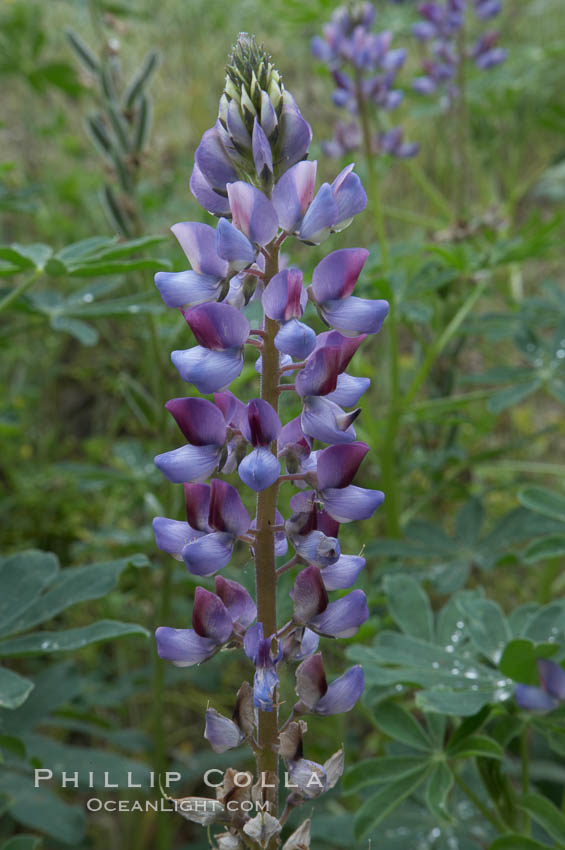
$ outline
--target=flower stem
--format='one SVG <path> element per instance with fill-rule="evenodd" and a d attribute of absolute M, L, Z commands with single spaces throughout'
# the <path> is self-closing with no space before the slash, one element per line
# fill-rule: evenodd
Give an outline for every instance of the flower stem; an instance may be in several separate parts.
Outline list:
<path fill-rule="evenodd" d="M 265 637 L 277 632 L 275 532 L 278 481 L 257 495 L 257 531 L 255 545 L 255 557 L 258 619 L 263 625 Z M 258 711 L 258 741 L 260 749 L 257 759 L 258 775 L 267 774 L 268 785 L 276 784 L 278 773 L 278 758 L 276 747 L 278 740 L 278 712 L 275 706 L 271 712 Z M 279 327 L 277 322 L 265 317 L 260 397 L 277 410 L 278 406 L 280 371 L 279 353 L 273 343 Z M 267 283 L 278 271 L 278 246 L 273 243 L 269 247 L 269 258 L 266 263 L 265 278 Z M 278 797 L 277 788 L 263 787 L 263 801 L 269 803 L 269 813 L 276 817 L 278 809 Z"/>

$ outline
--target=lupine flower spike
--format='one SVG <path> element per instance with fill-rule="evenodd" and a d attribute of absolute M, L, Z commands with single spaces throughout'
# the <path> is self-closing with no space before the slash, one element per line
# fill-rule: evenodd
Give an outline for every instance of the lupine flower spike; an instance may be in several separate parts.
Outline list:
<path fill-rule="evenodd" d="M 385 494 L 354 485 L 353 480 L 370 447 L 356 439 L 354 424 L 361 411 L 357 404 L 371 382 L 346 372 L 358 347 L 381 328 L 388 311 L 388 302 L 362 299 L 353 294 L 369 253 L 363 248 L 341 249 L 328 254 L 315 268 L 310 282 L 297 267 L 279 268 L 279 249 L 288 238 L 316 246 L 347 226 L 365 207 L 368 199 L 352 164 L 316 190 L 316 163 L 307 159 L 312 132 L 265 50 L 246 35 L 241 35 L 230 60 L 216 124 L 205 132 L 197 151 L 190 185 L 195 198 L 218 219 L 216 226 L 182 221 L 171 228 L 192 266 L 187 271 L 157 274 L 155 281 L 165 305 L 180 310 L 197 345 L 171 353 L 180 378 L 209 398 L 176 397 L 164 405 L 179 427 L 179 444 L 154 459 L 169 481 L 184 487 L 186 518 L 154 518 L 157 547 L 181 561 L 192 575 L 215 580 L 215 592 L 197 586 L 190 629 L 185 622 L 156 629 L 158 655 L 180 667 L 202 663 L 224 649 L 241 650 L 251 674 L 234 696 L 233 715 L 225 716 L 211 703 L 206 712 L 204 736 L 218 754 L 248 742 L 257 760 L 257 778 L 252 790 L 237 787 L 229 770 L 217 800 L 184 815 L 203 825 L 222 827 L 214 838 L 216 850 L 233 850 L 251 845 L 269 849 L 280 846 L 280 835 L 289 810 L 324 793 L 338 781 L 344 767 L 342 749 L 320 765 L 304 757 L 305 715 L 329 715 L 352 710 L 364 690 L 363 670 L 358 666 L 328 679 L 321 656 L 326 638 L 353 637 L 369 616 L 365 593 L 352 588 L 366 561 L 359 555 L 341 553 L 339 524 L 370 518 L 383 501 Z M 238 581 L 221 573 L 242 547 L 255 559 L 256 598 Z M 261 385 L 255 397 L 242 401 L 229 389 L 241 373 L 245 357 L 254 355 Z M 280 725 L 278 690 L 283 667 L 295 664 L 297 702 Z M 294 566 L 291 621 L 279 624 L 276 609 L 277 579 Z M 279 818 L 277 781 L 279 756 L 285 760 L 294 787 Z M 365 50 L 381 50 L 378 61 L 392 74 L 402 58 L 371 37 Z M 282 850 L 303 850 L 311 845 L 308 819 L 287 840 Z M 276 506 L 279 488 L 288 484 L 296 489 L 291 501 L 291 515 L 283 517 Z M 269 807 L 254 818 L 243 808 L 223 805 L 227 799 L 265 802 Z M 278 395 L 285 401 L 293 393 L 302 413 L 289 421 Z M 251 325 L 246 312 L 250 300 L 263 309 L 262 322 Z M 328 329 L 317 335 L 307 320 L 317 313 Z M 276 561 L 291 547 L 295 554 L 277 569 Z M 333 600 L 335 590 L 349 591 Z"/>
<path fill-rule="evenodd" d="M 402 102 L 403 92 L 395 87 L 397 75 L 405 63 L 407 53 L 403 48 L 392 48 L 392 33 L 388 31 L 373 32 L 372 28 L 376 14 L 373 3 L 363 2 L 349 7 L 338 7 L 323 30 L 323 37 L 317 36 L 312 39 L 311 47 L 313 55 L 324 62 L 330 71 L 336 87 L 332 96 L 334 104 L 350 113 L 351 119 L 337 121 L 333 138 L 321 144 L 324 152 L 328 156 L 339 158 L 361 147 L 363 143 L 375 153 L 401 158 L 414 157 L 420 148 L 416 143 L 406 142 L 401 126 L 383 127 L 369 139 L 362 139 L 368 129 L 366 119 L 373 112 L 384 117 L 393 112 Z"/>
<path fill-rule="evenodd" d="M 443 2 L 424 2 L 419 5 L 421 20 L 413 25 L 413 34 L 422 44 L 424 57 L 423 64 L 423 74 L 413 80 L 412 85 L 414 90 L 424 95 L 442 94 L 447 105 L 457 97 L 457 83 L 458 67 L 462 57 L 457 45 L 458 37 L 465 25 L 466 9 L 471 6 L 480 23 L 496 17 L 502 10 L 502 0 L 443 0 Z M 496 31 L 489 30 L 479 35 L 466 51 L 467 58 L 473 61 L 479 70 L 488 70 L 505 61 L 507 54 L 506 50 L 498 46 L 498 35 Z"/>

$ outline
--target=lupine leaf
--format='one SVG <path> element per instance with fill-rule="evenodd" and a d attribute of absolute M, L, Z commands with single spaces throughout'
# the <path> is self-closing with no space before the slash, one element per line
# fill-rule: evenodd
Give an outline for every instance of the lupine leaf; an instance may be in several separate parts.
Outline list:
<path fill-rule="evenodd" d="M 498 662 L 506 644 L 511 638 L 510 630 L 499 605 L 494 601 L 481 598 L 474 594 L 461 594 L 456 601 L 462 615 L 466 617 L 467 626 L 471 639 L 479 651 L 492 660 Z"/>
<path fill-rule="evenodd" d="M 342 784 L 344 793 L 352 793 L 363 787 L 393 781 L 419 770 L 426 765 L 428 760 L 427 756 L 375 756 L 374 758 L 362 761 L 351 768 L 344 775 Z"/>
<path fill-rule="evenodd" d="M 386 575 L 383 583 L 389 607 L 393 617 L 399 627 L 407 634 L 425 640 L 431 640 L 433 636 L 433 616 L 427 595 L 423 590 L 420 584 L 412 577 L 405 575 Z"/>
<path fill-rule="evenodd" d="M 71 629 L 64 631 L 54 631 L 38 632 L 18 638 L 0 641 L 0 657 L 48 653 L 76 650 L 92 643 L 100 642 L 132 634 L 148 636 L 149 632 L 140 625 L 107 620 L 101 620 L 88 626 Z"/>
<path fill-rule="evenodd" d="M 542 487 L 527 487 L 519 492 L 518 497 L 521 504 L 533 511 L 558 520 L 565 521 L 565 495 Z"/>
<path fill-rule="evenodd" d="M 35 550 L 30 550 L 0 559 L 0 629 L 4 628 L 5 624 L 22 614 L 26 609 L 32 605 L 43 589 L 53 582 L 59 571 L 59 564 L 55 555 Z"/>
<path fill-rule="evenodd" d="M 471 735 L 458 741 L 454 744 L 450 744 L 447 751 L 450 757 L 459 758 L 481 757 L 502 759 L 504 756 L 504 751 L 496 741 L 484 735 Z"/>
<path fill-rule="evenodd" d="M 426 802 L 431 813 L 440 821 L 451 819 L 447 809 L 447 800 L 454 783 L 454 778 L 453 773 L 447 764 L 443 762 L 438 762 L 433 766 L 426 790 Z"/>
<path fill-rule="evenodd" d="M 503 674 L 517 682 L 533 685 L 538 685 L 538 674 L 536 662 L 538 658 L 548 658 L 558 650 L 558 644 L 546 643 L 537 645 L 531 640 L 522 638 L 512 640 L 507 644 L 499 664 L 499 668 Z"/>
<path fill-rule="evenodd" d="M 547 797 L 534 793 L 530 793 L 523 796 L 520 801 L 520 806 L 542 827 L 545 832 L 557 841 L 561 843 L 565 842 L 565 814 L 556 807 Z"/>
<path fill-rule="evenodd" d="M 354 823 L 354 831 L 358 840 L 363 840 L 393 811 L 422 784 L 429 772 L 429 766 L 422 767 L 419 771 L 409 775 L 387 785 L 369 798 L 362 806 L 355 816 Z"/>
<path fill-rule="evenodd" d="M 388 735 L 392 738 L 419 750 L 428 751 L 432 749 L 432 743 L 427 733 L 409 712 L 396 703 L 392 702 L 386 702 L 379 706 L 374 712 L 375 723 Z"/>
<path fill-rule="evenodd" d="M 496 839 L 489 847 L 488 850 L 551 850 L 550 845 L 544 844 L 533 839 L 519 834 L 509 834 Z"/>

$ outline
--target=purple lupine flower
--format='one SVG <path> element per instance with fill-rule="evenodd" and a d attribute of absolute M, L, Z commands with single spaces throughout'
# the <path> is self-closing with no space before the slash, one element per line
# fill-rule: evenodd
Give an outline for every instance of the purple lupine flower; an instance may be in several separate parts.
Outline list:
<path fill-rule="evenodd" d="M 432 95 L 441 90 L 447 105 L 457 97 L 457 87 L 455 83 L 459 63 L 461 58 L 457 49 L 457 37 L 465 22 L 465 13 L 468 6 L 472 7 L 478 20 L 483 21 L 497 16 L 502 10 L 502 0 L 442 0 L 437 2 L 426 2 L 419 5 L 418 10 L 423 20 L 413 24 L 412 33 L 424 45 L 423 74 L 412 81 L 412 89 L 422 95 Z M 507 50 L 496 46 L 499 34 L 493 31 L 480 34 L 467 51 L 467 58 L 472 59 L 479 70 L 487 70 L 506 61 Z M 393 147 L 397 144 L 402 151 L 402 136 L 400 131 L 398 142 L 394 135 L 386 138 L 387 134 L 379 140 L 382 146 Z"/>
<path fill-rule="evenodd" d="M 299 702 L 295 707 L 295 713 L 306 713 L 310 712 L 322 715 L 328 715 L 347 712 L 353 708 L 363 692 L 364 688 L 364 676 L 362 668 L 358 665 L 354 666 L 328 686 L 321 652 L 312 655 L 300 664 L 296 671 L 296 692 L 299 698 Z"/>
<path fill-rule="evenodd" d="M 387 31 L 376 33 L 371 31 L 375 17 L 375 9 L 371 3 L 362 3 L 350 9 L 342 7 L 335 10 L 330 20 L 323 28 L 324 37 L 316 36 L 311 41 L 312 54 L 328 66 L 336 87 L 331 98 L 335 105 L 355 115 L 367 111 L 369 106 L 391 112 L 399 106 L 403 98 L 402 91 L 395 88 L 396 78 L 406 61 L 406 50 L 392 47 L 392 34 Z M 362 147 L 363 137 L 358 120 L 347 122 L 337 121 L 333 138 L 323 143 L 324 153 L 329 156 L 338 157 Z M 374 152 L 387 153 L 394 156 L 413 156 L 418 152 L 418 146 L 414 144 L 384 148 L 376 138 L 372 145 Z"/>
<path fill-rule="evenodd" d="M 256 668 L 254 679 L 253 698 L 253 704 L 262 711 L 272 711 L 274 706 L 273 702 L 275 690 L 280 680 L 276 670 L 276 666 L 282 658 L 282 651 L 279 647 L 274 656 L 272 647 L 274 636 L 265 637 L 262 623 L 257 623 L 247 631 L 244 640 L 244 648 L 246 654 L 254 664 Z"/>
<path fill-rule="evenodd" d="M 156 284 L 166 305 L 180 309 L 196 345 L 171 354 L 181 378 L 212 398 L 173 398 L 166 404 L 186 443 L 156 456 L 155 463 L 170 481 L 184 486 L 186 519 L 155 517 L 153 524 L 157 547 L 184 562 L 191 575 L 209 577 L 229 566 L 235 547 L 245 546 L 255 563 L 257 599 L 230 577 L 215 574 L 215 592 L 197 587 L 191 629 L 158 628 L 156 638 L 160 656 L 182 666 L 201 663 L 223 648 L 242 648 L 255 667 L 253 684 L 242 683 L 232 718 L 208 707 L 204 735 L 218 754 L 249 741 L 262 774 L 266 754 L 281 753 L 297 786 L 289 798 L 292 807 L 321 795 L 336 783 L 344 767 L 342 750 L 320 765 L 305 758 L 301 739 L 306 726 L 291 717 L 278 729 L 278 688 L 283 664 L 298 663 L 296 714 L 312 712 L 323 716 L 351 709 L 363 690 L 363 672 L 356 666 L 327 684 L 320 649 L 326 638 L 352 637 L 369 616 L 366 595 L 358 589 L 332 600 L 333 591 L 351 589 L 365 564 L 363 556 L 341 553 L 340 523 L 369 518 L 384 499 L 381 492 L 356 486 L 354 478 L 369 446 L 357 440 L 353 424 L 360 413 L 357 404 L 371 382 L 347 372 L 353 356 L 368 334 L 378 333 L 388 311 L 387 303 L 358 297 L 352 293 L 369 254 L 363 248 L 334 251 L 316 266 L 309 288 L 300 269 L 281 265 L 279 253 L 286 238 L 316 245 L 347 226 L 366 206 L 367 195 L 351 164 L 316 191 L 316 163 L 306 160 L 312 133 L 265 51 L 243 35 L 232 55 L 215 127 L 205 132 L 196 154 L 190 188 L 206 209 L 220 218 L 216 226 L 183 222 L 173 229 L 191 265 L 189 271 L 156 276 Z M 366 3 L 352 28 L 348 12 L 338 16 L 327 33 L 340 90 L 349 91 L 340 63 L 353 62 L 363 74 L 377 66 L 392 81 L 405 56 L 391 49 L 389 34 L 369 35 L 373 8 Z M 273 815 L 239 821 L 223 808 L 221 818 L 230 831 L 215 841 L 227 850 L 240 846 L 242 836 L 264 846 L 282 827 Z M 255 367 L 261 378 L 261 392 L 244 401 L 228 388 L 242 373 L 245 351 L 256 356 Z M 276 580 L 299 564 L 292 591 L 293 617 L 283 626 L 276 622 Z M 363 91 L 377 102 L 394 100 L 389 83 L 371 78 Z M 291 516 L 283 516 L 276 505 L 279 487 L 297 487 L 290 500 Z M 308 324 L 308 312 L 315 309 L 330 329 L 319 334 Z M 218 475 L 237 475 L 247 497 Z M 295 554 L 277 570 L 276 560 L 291 547 Z M 301 406 L 288 422 L 286 398 Z M 230 779 L 222 791 L 221 802 L 235 789 Z M 253 520 L 245 506 L 253 499 L 257 513 Z M 263 790 L 263 798 L 274 802 L 271 792 Z M 314 789 L 307 778 L 318 778 Z"/>
<path fill-rule="evenodd" d="M 539 687 L 522 684 L 518 684 L 515 689 L 515 697 L 519 707 L 533 711 L 552 711 L 565 701 L 565 672 L 561 665 L 548 659 L 537 659 L 537 665 L 540 682 Z"/>

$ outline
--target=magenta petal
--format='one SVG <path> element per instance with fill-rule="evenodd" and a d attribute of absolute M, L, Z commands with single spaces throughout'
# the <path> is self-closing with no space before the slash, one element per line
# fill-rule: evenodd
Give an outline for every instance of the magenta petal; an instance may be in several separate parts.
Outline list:
<path fill-rule="evenodd" d="M 347 589 L 353 585 L 357 579 L 366 562 L 364 557 L 349 555 L 341 555 L 338 561 L 333 564 L 326 567 L 322 570 L 322 577 L 327 591 Z"/>
<path fill-rule="evenodd" d="M 383 502 L 385 497 L 381 491 L 361 488 L 353 485 L 340 489 L 329 488 L 323 491 L 324 508 L 334 519 L 341 523 L 370 518 Z"/>
<path fill-rule="evenodd" d="M 319 701 L 326 693 L 328 689 L 326 677 L 322 658 L 322 654 L 318 652 L 308 658 L 297 667 L 296 674 L 296 692 L 303 704 L 309 709 L 313 709 Z"/>
<path fill-rule="evenodd" d="M 267 446 L 276 439 L 281 430 L 281 423 L 278 414 L 270 404 L 262 399 L 252 399 L 247 406 L 247 422 L 242 424 L 242 431 L 246 439 L 254 446 Z"/>
<path fill-rule="evenodd" d="M 316 161 L 301 161 L 286 171 L 276 184 L 273 191 L 273 204 L 276 210 L 281 228 L 288 233 L 294 232 L 304 215 L 314 196 L 317 165 Z"/>
<path fill-rule="evenodd" d="M 228 532 L 235 537 L 244 533 L 249 529 L 251 520 L 238 492 L 233 486 L 224 481 L 214 478 L 211 482 L 209 523 L 215 530 Z"/>
<path fill-rule="evenodd" d="M 227 565 L 231 559 L 233 550 L 234 536 L 225 532 L 214 532 L 206 534 L 194 541 L 187 544 L 182 551 L 182 558 L 188 570 L 191 574 L 202 576 L 210 576 Z"/>
<path fill-rule="evenodd" d="M 279 321 L 287 321 L 293 318 L 298 318 L 302 316 L 308 300 L 307 294 L 302 284 L 303 278 L 302 272 L 298 269 L 291 268 L 282 270 L 272 277 L 264 291 L 261 299 L 264 312 L 269 318 Z"/>
<path fill-rule="evenodd" d="M 232 720 L 222 715 L 214 709 L 209 708 L 206 712 L 205 717 L 206 721 L 205 726 L 204 736 L 209 742 L 213 750 L 217 753 L 222 753 L 227 751 L 240 745 L 245 737 L 236 723 Z"/>
<path fill-rule="evenodd" d="M 294 660 L 300 661 L 315 653 L 318 648 L 320 639 L 319 635 L 308 628 L 304 628 L 302 636 L 299 643 L 295 646 L 291 652 L 290 657 Z"/>
<path fill-rule="evenodd" d="M 308 623 L 311 619 L 325 610 L 328 605 L 328 595 L 323 583 L 321 572 L 318 567 L 311 565 L 297 575 L 295 584 L 290 594 L 294 604 L 294 618 L 295 622 L 302 625 Z"/>
<path fill-rule="evenodd" d="M 228 265 L 216 252 L 216 231 L 209 225 L 197 222 L 179 222 L 170 228 L 188 259 L 194 271 L 204 275 L 216 277 L 220 279 L 225 278 L 228 273 Z"/>
<path fill-rule="evenodd" d="M 323 305 L 326 301 L 345 298 L 351 295 L 363 267 L 369 255 L 368 250 L 361 248 L 355 249 L 342 249 L 332 252 L 319 262 L 313 271 L 312 282 L 312 291 L 316 301 Z"/>
<path fill-rule="evenodd" d="M 338 330 L 347 333 L 359 333 L 374 334 L 379 332 L 389 311 L 389 305 L 387 301 L 366 299 L 351 296 L 346 298 L 327 301 L 322 304 L 320 309 L 323 317 L 329 325 Z"/>
<path fill-rule="evenodd" d="M 158 272 L 155 276 L 155 284 L 158 289 L 165 306 L 172 307 L 195 306 L 210 301 L 216 301 L 221 290 L 221 283 L 218 277 L 200 274 L 194 271 L 188 270 L 181 272 Z"/>
<path fill-rule="evenodd" d="M 316 335 L 314 329 L 294 318 L 285 323 L 277 334 L 274 341 L 275 346 L 281 353 L 289 355 L 299 360 L 303 360 L 311 354 L 314 349 L 316 342 Z"/>
<path fill-rule="evenodd" d="M 207 533 L 211 530 L 208 523 L 211 488 L 209 485 L 199 483 L 195 484 L 188 483 L 184 485 L 187 521 L 190 526 L 200 532 Z"/>
<path fill-rule="evenodd" d="M 203 134 L 202 139 L 195 153 L 195 164 L 212 189 L 216 191 L 226 191 L 226 184 L 238 179 L 237 174 L 223 146 L 217 129 L 213 126 Z"/>
<path fill-rule="evenodd" d="M 353 480 L 362 461 L 369 450 L 369 446 L 362 442 L 355 442 L 347 445 L 332 446 L 318 453 L 317 458 L 317 469 L 318 489 L 323 490 L 330 488 L 343 488 L 348 486 Z"/>
<path fill-rule="evenodd" d="M 366 339 L 366 335 L 360 335 L 353 338 L 343 335 L 336 330 L 332 330 L 318 335 L 316 350 L 327 348 L 331 348 L 338 349 L 340 353 L 340 372 L 346 369 L 357 350 L 362 343 Z"/>
<path fill-rule="evenodd" d="M 351 376 L 345 373 L 338 375 L 336 389 L 332 392 L 327 394 L 326 398 L 342 407 L 351 407 L 356 405 L 369 387 L 371 382 L 370 378 L 362 378 Z"/>
<path fill-rule="evenodd" d="M 166 627 L 158 627 L 155 633 L 158 654 L 160 658 L 170 661 L 179 667 L 188 666 L 200 663 L 213 655 L 219 646 L 213 639 L 201 637 L 193 629 L 177 629 Z"/>
<path fill-rule="evenodd" d="M 304 433 L 323 442 L 335 444 L 353 442 L 355 438 L 355 431 L 352 425 L 358 411 L 354 411 L 347 416 L 341 408 L 323 397 L 306 397 L 304 401 L 304 406 L 301 418 L 301 423 Z"/>
<path fill-rule="evenodd" d="M 364 622 L 368 619 L 369 613 L 365 593 L 360 590 L 354 590 L 346 596 L 330 603 L 325 610 L 310 620 L 308 626 L 323 635 L 341 638 L 348 638 L 353 636 Z"/>
<path fill-rule="evenodd" d="M 202 394 L 208 394 L 225 388 L 240 375 L 243 368 L 243 351 L 241 347 L 217 351 L 199 346 L 190 349 L 173 351 L 170 358 L 183 380 L 194 385 Z"/>
<path fill-rule="evenodd" d="M 213 639 L 219 644 L 225 643 L 231 635 L 233 630 L 233 623 L 228 611 L 221 599 L 215 594 L 200 586 L 195 589 L 192 623 L 194 630 L 202 636 Z"/>
<path fill-rule="evenodd" d="M 260 492 L 271 486 L 278 478 L 280 474 L 280 462 L 270 449 L 265 447 L 261 447 L 255 449 L 240 462 L 238 469 L 238 473 L 242 481 L 255 492 Z"/>
<path fill-rule="evenodd" d="M 197 539 L 201 534 L 201 532 L 196 531 L 186 522 L 179 521 L 161 517 L 155 517 L 152 524 L 155 536 L 156 544 L 161 550 L 173 556 L 178 560 L 182 560 L 181 552 L 185 545 L 192 540 Z"/>
<path fill-rule="evenodd" d="M 256 618 L 257 612 L 256 605 L 248 591 L 240 583 L 226 579 L 221 576 L 216 576 L 215 581 L 216 593 L 226 607 L 234 624 L 236 623 L 246 628 L 252 624 Z"/>
<path fill-rule="evenodd" d="M 537 659 L 537 666 L 541 685 L 545 691 L 558 700 L 565 700 L 565 670 L 557 663 L 548 659 Z"/>
<path fill-rule="evenodd" d="M 184 317 L 194 334 L 199 344 L 206 348 L 218 351 L 242 346 L 248 337 L 250 328 L 248 320 L 240 311 L 229 305 L 221 303 L 206 303 L 182 312 Z"/>
<path fill-rule="evenodd" d="M 234 226 L 242 232 L 252 242 L 264 246 L 273 240 L 278 231 L 278 219 L 272 203 L 260 190 L 242 181 L 229 183 L 227 189 Z"/>
<path fill-rule="evenodd" d="M 203 208 L 212 214 L 219 216 L 229 215 L 230 210 L 228 198 L 214 191 L 196 164 L 195 163 L 190 181 L 190 189 L 193 195 Z"/>
<path fill-rule="evenodd" d="M 308 209 L 302 221 L 298 235 L 298 238 L 311 244 L 318 244 L 329 236 L 332 226 L 337 221 L 338 209 L 334 199 L 333 191 L 330 185 L 326 183 L 322 185 Z"/>
<path fill-rule="evenodd" d="M 205 399 L 189 397 L 172 399 L 166 403 L 165 407 L 175 420 L 188 442 L 195 446 L 215 445 L 222 446 L 226 439 L 226 423 L 222 411 L 212 403 Z"/>
<path fill-rule="evenodd" d="M 227 261 L 229 261 L 230 267 L 233 271 L 241 271 L 247 267 L 255 261 L 256 252 L 252 244 L 244 234 L 225 218 L 221 218 L 218 224 L 217 231 L 217 246 L 218 254 Z"/>
<path fill-rule="evenodd" d="M 295 381 L 296 392 L 302 397 L 327 395 L 336 389 L 338 375 L 340 370 L 342 357 L 339 348 L 328 347 L 316 348 L 308 358 L 305 366 L 297 375 Z"/>
<path fill-rule="evenodd" d="M 325 695 L 321 697 L 315 708 L 315 712 L 324 716 L 347 712 L 351 710 L 363 693 L 364 687 L 364 675 L 361 666 L 357 665 L 351 668 L 344 674 L 330 684 Z"/>
<path fill-rule="evenodd" d="M 204 482 L 214 471 L 218 465 L 222 448 L 216 445 L 198 446 L 188 444 L 177 449 L 157 455 L 154 460 L 155 464 L 171 483 Z"/>

